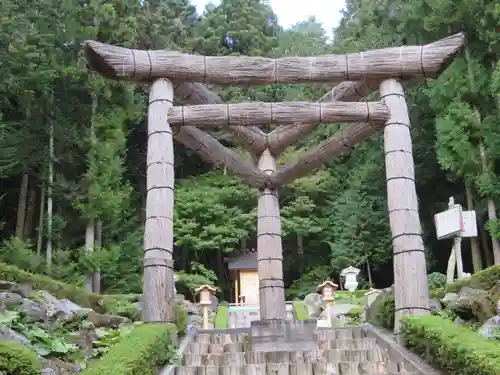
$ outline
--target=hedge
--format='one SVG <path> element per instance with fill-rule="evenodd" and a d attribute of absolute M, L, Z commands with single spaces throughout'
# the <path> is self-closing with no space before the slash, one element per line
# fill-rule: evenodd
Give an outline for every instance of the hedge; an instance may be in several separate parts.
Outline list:
<path fill-rule="evenodd" d="M 299 321 L 308 320 L 309 318 L 309 313 L 306 305 L 303 301 L 297 300 L 292 302 L 292 306 L 295 319 Z"/>
<path fill-rule="evenodd" d="M 159 367 L 166 364 L 173 359 L 172 337 L 176 336 L 176 327 L 172 324 L 144 324 L 136 326 L 132 332 L 110 348 L 108 352 L 100 359 L 95 360 L 91 362 L 89 367 L 80 374 L 84 375 L 133 375 L 137 374 L 146 375 L 156 375 Z"/>
<path fill-rule="evenodd" d="M 92 309 L 99 313 L 104 313 L 108 310 L 105 305 L 111 305 L 125 301 L 114 296 L 107 296 L 88 292 L 81 288 L 56 280 L 44 275 L 30 273 L 14 266 L 0 262 L 0 280 L 4 280 L 20 284 L 30 284 L 34 290 L 44 290 L 52 294 L 59 299 L 67 299 L 83 307 Z"/>
<path fill-rule="evenodd" d="M 488 340 L 469 329 L 437 316 L 426 316 L 424 317 L 407 317 L 403 319 L 401 328 L 406 346 L 425 358 L 432 364 L 453 375 L 500 375 L 500 344 L 494 341 Z"/>
<path fill-rule="evenodd" d="M 500 265 L 495 265 L 472 275 L 470 277 L 460 280 L 458 280 L 451 284 L 446 285 L 444 289 L 445 293 L 457 293 L 464 287 L 468 287 L 477 289 L 488 290 L 495 286 L 500 279 Z"/>
<path fill-rule="evenodd" d="M 226 303 L 221 303 L 217 308 L 216 312 L 215 323 L 215 328 L 218 329 L 224 329 L 228 328 L 229 322 L 229 305 Z"/>
<path fill-rule="evenodd" d="M 41 365 L 38 360 L 35 353 L 21 344 L 10 341 L 0 341 L 0 374 L 7 375 L 39 375 L 42 370 Z"/>

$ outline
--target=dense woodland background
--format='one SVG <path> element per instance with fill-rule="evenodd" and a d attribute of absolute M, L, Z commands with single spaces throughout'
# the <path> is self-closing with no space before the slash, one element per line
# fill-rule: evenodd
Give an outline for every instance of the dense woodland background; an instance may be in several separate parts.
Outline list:
<path fill-rule="evenodd" d="M 87 71 L 80 44 L 88 38 L 133 48 L 164 48 L 209 55 L 307 56 L 430 42 L 464 30 L 469 44 L 439 79 L 412 83 L 407 92 L 412 120 L 417 184 L 429 271 L 445 272 L 451 241 L 436 241 L 432 215 L 447 207 L 448 197 L 477 212 L 480 237 L 463 241 L 465 271 L 471 272 L 500 261 L 500 226 L 496 211 L 500 196 L 500 5 L 497 1 L 441 0 L 348 0 L 339 26 L 330 41 L 321 25 L 313 18 L 285 30 L 265 0 L 222 0 L 219 6 L 209 5 L 200 16 L 188 0 L 91 0 L 81 1 L 59 0 L 0 0 L 0 241 L 0 261 L 75 283 L 92 283 L 85 275 L 93 272 L 97 290 L 113 293 L 141 292 L 142 284 L 142 241 L 145 194 L 146 110 L 147 87 L 107 81 Z M 280 192 L 282 205 L 285 279 L 289 298 L 303 296 L 329 275 L 338 281 L 339 270 L 350 264 L 360 267 L 366 283 L 370 275 L 376 288 L 392 284 L 392 249 L 387 217 L 383 138 L 382 133 L 333 161 L 311 176 L 300 179 Z M 223 258 L 236 249 L 256 246 L 256 192 L 226 173 L 224 166 L 210 166 L 180 144 L 176 144 L 175 260 L 180 279 L 178 289 L 185 293 L 203 281 L 215 281 L 229 299 L 228 271 L 224 270 Z M 328 85 L 279 85 L 251 87 L 210 87 L 228 102 L 248 101 L 317 100 L 332 87 Z M 324 125 L 283 155 L 281 163 L 312 147 L 344 125 Z M 236 148 L 221 130 L 215 134 L 226 144 Z"/>

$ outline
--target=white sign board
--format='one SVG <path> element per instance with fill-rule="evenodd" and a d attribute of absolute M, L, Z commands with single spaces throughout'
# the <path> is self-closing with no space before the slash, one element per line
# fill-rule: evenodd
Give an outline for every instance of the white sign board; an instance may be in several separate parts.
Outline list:
<path fill-rule="evenodd" d="M 474 210 L 470 211 L 463 211 L 462 214 L 462 219 L 463 229 L 460 235 L 462 237 L 477 237 L 478 233 L 477 228 L 476 214 Z"/>
<path fill-rule="evenodd" d="M 329 319 L 318 319 L 317 322 L 317 327 L 320 328 L 331 328 L 331 325 Z"/>
<path fill-rule="evenodd" d="M 460 205 L 456 205 L 449 209 L 439 213 L 434 216 L 435 223 L 437 236 L 438 239 L 443 239 L 453 237 L 459 235 L 463 231 L 462 214 L 462 208 Z"/>

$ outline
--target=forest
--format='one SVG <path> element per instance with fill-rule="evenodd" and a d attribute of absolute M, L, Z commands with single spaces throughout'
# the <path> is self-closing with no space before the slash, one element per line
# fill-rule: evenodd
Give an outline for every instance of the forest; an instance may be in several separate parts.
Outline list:
<path fill-rule="evenodd" d="M 500 223 L 497 210 L 500 197 L 500 4 L 495 1 L 437 0 L 347 0 L 339 26 L 331 33 L 312 17 L 285 29 L 266 0 L 222 0 L 219 5 L 208 5 L 201 15 L 188 0 L 64 0 L 0 1 L 0 261 L 105 293 L 139 293 L 142 289 L 142 269 L 144 217 L 146 191 L 147 87 L 106 80 L 87 68 L 81 43 L 89 39 L 131 48 L 172 50 L 204 55 L 305 56 L 361 51 L 392 46 L 425 44 L 462 31 L 468 40 L 462 52 L 439 78 L 409 82 L 406 86 L 412 129 L 416 182 L 429 272 L 445 273 L 452 240 L 437 241 L 433 216 L 447 207 L 449 197 L 477 214 L 478 237 L 462 241 L 465 272 L 475 272 L 500 262 Z M 285 284 L 288 299 L 303 297 L 328 277 L 337 280 L 342 269 L 350 264 L 362 269 L 360 289 L 369 285 L 383 288 L 392 284 L 392 247 L 388 220 L 383 146 L 383 131 L 309 175 L 298 180 L 280 190 Z M 230 285 L 223 258 L 241 248 L 256 248 L 256 192 L 228 172 L 224 165 L 213 166 L 177 142 L 175 146 L 175 267 L 180 291 L 188 295 L 203 282 L 219 285 L 222 298 L 230 298 Z M 234 87 L 209 85 L 224 102 L 257 101 L 272 102 L 290 100 L 319 101 L 333 88 L 327 84 Z M 313 134 L 286 150 L 278 162 L 285 163 L 300 152 L 312 148 L 344 125 L 321 124 Z M 222 143 L 246 154 L 221 127 L 211 133 Z"/>

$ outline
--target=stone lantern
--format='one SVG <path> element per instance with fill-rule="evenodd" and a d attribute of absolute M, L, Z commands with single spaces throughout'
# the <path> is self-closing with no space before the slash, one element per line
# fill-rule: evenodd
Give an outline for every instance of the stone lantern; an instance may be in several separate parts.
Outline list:
<path fill-rule="evenodd" d="M 356 278 L 360 272 L 360 270 L 354 267 L 350 266 L 341 271 L 341 276 L 346 278 L 345 279 L 345 283 L 344 285 L 345 289 L 351 292 L 355 291 L 358 285 L 357 279 Z"/>
<path fill-rule="evenodd" d="M 325 307 L 325 310 L 328 315 L 327 314 L 330 328 L 332 324 L 331 320 L 330 307 L 332 306 L 334 299 L 334 293 L 335 291 L 338 287 L 338 285 L 329 280 L 327 280 L 321 284 L 317 286 L 317 292 L 322 295 Z"/>
<path fill-rule="evenodd" d="M 203 320 L 203 329 L 208 329 L 208 308 L 212 303 L 212 296 L 216 294 L 216 289 L 206 284 L 201 286 L 195 290 L 195 296 L 199 295 L 199 303 L 202 310 Z"/>

